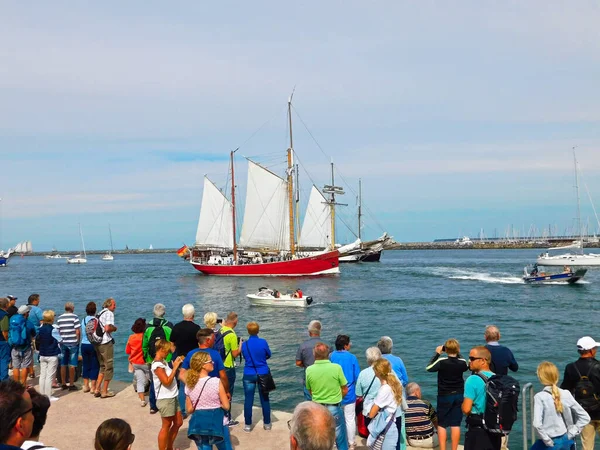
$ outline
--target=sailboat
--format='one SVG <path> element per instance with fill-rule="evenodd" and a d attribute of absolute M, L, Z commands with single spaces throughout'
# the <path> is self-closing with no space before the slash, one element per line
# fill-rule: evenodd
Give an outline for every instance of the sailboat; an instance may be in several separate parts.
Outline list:
<path fill-rule="evenodd" d="M 103 255 L 101 259 L 104 261 L 113 261 L 114 259 L 113 254 L 112 256 L 113 248 L 112 234 L 111 230 L 110 225 L 109 223 L 109 227 L 110 247 L 110 251 Z"/>
<path fill-rule="evenodd" d="M 287 170 L 285 179 L 248 158 L 248 178 L 243 222 L 238 246 L 236 231 L 236 205 L 235 200 L 234 151 L 230 152 L 231 168 L 231 201 L 206 176 L 204 180 L 204 188 L 195 244 L 192 250 L 190 262 L 195 269 L 207 275 L 236 276 L 292 276 L 329 275 L 339 273 L 338 251 L 331 248 L 313 255 L 304 255 L 299 252 L 296 243 L 294 196 L 294 154 L 292 134 L 291 97 L 288 102 L 288 112 L 290 145 L 287 151 Z"/>
<path fill-rule="evenodd" d="M 579 229 L 579 240 L 569 245 L 551 248 L 537 258 L 537 264 L 541 266 L 561 266 L 565 265 L 574 266 L 600 266 L 600 254 L 590 253 L 584 253 L 584 242 L 583 229 L 581 225 L 580 197 L 579 192 L 579 182 L 578 165 L 575 150 L 573 147 L 573 159 L 574 159 L 577 205 L 577 222 Z M 550 255 L 550 251 L 562 250 L 579 249 L 579 252 Z"/>
<path fill-rule="evenodd" d="M 83 237 L 81 226 L 81 224 L 79 224 L 79 229 L 83 256 L 82 258 L 80 254 L 73 256 L 75 257 L 67 258 L 66 262 L 69 264 L 83 264 L 87 263 L 87 259 Z"/>

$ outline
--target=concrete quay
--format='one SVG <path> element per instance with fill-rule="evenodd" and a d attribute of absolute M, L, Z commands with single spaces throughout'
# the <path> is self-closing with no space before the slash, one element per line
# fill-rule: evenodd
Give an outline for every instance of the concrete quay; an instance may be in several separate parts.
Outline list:
<path fill-rule="evenodd" d="M 54 394 L 60 400 L 53 402 L 49 411 L 47 421 L 40 438 L 45 445 L 53 446 L 61 450 L 82 450 L 92 449 L 96 429 L 104 420 L 117 417 L 126 420 L 131 426 L 136 438 L 132 449 L 157 449 L 157 437 L 161 424 L 160 414 L 149 415 L 149 406 L 141 407 L 138 397 L 130 383 L 113 381 L 110 388 L 118 395 L 106 399 L 96 398 L 82 390 L 75 392 L 56 390 Z M 280 411 L 272 411 L 272 431 L 263 430 L 262 413 L 260 408 L 255 408 L 253 413 L 254 423 L 252 432 L 246 434 L 243 430 L 243 405 L 233 404 L 232 416 L 241 424 L 230 429 L 233 448 L 237 450 L 281 450 L 289 448 L 289 432 L 287 423 L 292 417 L 291 413 Z M 187 438 L 188 420 L 185 420 L 176 440 L 175 447 L 181 450 L 196 449 L 196 444 Z M 368 450 L 365 440 L 357 436 L 357 450 Z"/>

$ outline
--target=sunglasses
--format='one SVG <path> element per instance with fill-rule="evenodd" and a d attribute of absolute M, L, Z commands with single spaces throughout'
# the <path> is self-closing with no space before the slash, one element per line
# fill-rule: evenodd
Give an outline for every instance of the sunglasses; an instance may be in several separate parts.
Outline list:
<path fill-rule="evenodd" d="M 204 363 L 205 364 L 214 364 L 214 361 L 210 360 Z"/>
<path fill-rule="evenodd" d="M 475 357 L 469 356 L 469 361 L 473 362 L 477 360 L 481 360 L 485 358 L 479 357 Z"/>

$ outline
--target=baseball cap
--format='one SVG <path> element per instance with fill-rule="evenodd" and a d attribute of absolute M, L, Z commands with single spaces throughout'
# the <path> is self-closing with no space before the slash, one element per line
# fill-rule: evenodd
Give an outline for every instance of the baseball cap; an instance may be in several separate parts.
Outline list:
<path fill-rule="evenodd" d="M 590 350 L 597 347 L 600 347 L 600 343 L 596 342 L 592 337 L 588 336 L 584 336 L 577 341 L 577 346 L 578 350 Z"/>
<path fill-rule="evenodd" d="M 6 298 L 10 300 L 17 300 L 17 297 L 11 295 L 7 295 Z"/>
<path fill-rule="evenodd" d="M 18 309 L 18 314 L 23 315 L 29 312 L 30 312 L 31 308 L 29 305 L 21 305 Z"/>

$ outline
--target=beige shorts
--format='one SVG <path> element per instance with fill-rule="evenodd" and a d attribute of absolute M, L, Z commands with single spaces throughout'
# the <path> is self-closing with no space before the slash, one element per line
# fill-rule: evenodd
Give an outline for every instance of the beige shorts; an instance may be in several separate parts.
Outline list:
<path fill-rule="evenodd" d="M 178 398 L 174 397 L 175 398 L 163 399 L 157 399 L 157 406 L 160 413 L 161 417 L 172 417 L 176 415 L 179 409 L 179 405 Z"/>

